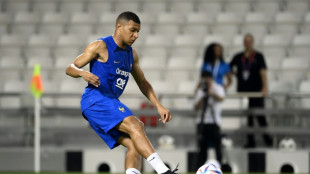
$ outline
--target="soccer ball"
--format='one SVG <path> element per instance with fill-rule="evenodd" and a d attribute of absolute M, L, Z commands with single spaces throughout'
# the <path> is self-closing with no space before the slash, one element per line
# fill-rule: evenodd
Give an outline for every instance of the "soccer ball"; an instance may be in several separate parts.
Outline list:
<path fill-rule="evenodd" d="M 216 165 L 211 163 L 207 163 L 200 167 L 196 173 L 197 174 L 222 174 L 221 168 L 220 170 L 217 166 L 216 168 Z"/>

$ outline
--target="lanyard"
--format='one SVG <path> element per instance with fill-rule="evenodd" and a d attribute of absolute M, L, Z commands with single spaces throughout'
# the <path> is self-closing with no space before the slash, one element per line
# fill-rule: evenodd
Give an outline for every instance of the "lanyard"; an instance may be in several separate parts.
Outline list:
<path fill-rule="evenodd" d="M 248 62 L 246 62 L 246 59 L 244 55 L 243 56 L 241 60 L 242 60 L 242 66 L 244 70 L 250 70 L 250 69 L 255 58 L 256 52 L 253 51 L 253 52 L 250 56 L 248 60 Z"/>
<path fill-rule="evenodd" d="M 216 80 L 218 74 L 220 63 L 220 61 L 216 60 L 213 71 L 212 76 L 213 74 L 213 79 Z"/>

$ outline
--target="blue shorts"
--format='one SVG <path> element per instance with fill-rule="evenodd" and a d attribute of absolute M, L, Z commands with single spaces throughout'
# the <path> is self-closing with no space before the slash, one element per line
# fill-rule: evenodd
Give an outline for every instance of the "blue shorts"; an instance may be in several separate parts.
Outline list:
<path fill-rule="evenodd" d="M 83 115 L 88 121 L 91 126 L 95 131 L 105 142 L 109 147 L 111 150 L 119 145 L 117 142 L 120 137 L 126 134 L 116 129 L 115 126 L 122 122 L 124 118 L 128 117 L 133 115 L 129 108 L 119 101 L 118 99 L 114 98 L 109 98 L 107 97 L 103 100 L 101 100 L 95 103 L 83 111 Z"/>

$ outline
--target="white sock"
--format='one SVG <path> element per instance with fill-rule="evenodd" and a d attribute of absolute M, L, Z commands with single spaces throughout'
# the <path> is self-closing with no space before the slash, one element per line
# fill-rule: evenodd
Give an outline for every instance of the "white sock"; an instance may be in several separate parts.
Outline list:
<path fill-rule="evenodd" d="M 140 174 L 142 173 L 138 170 L 134 168 L 129 168 L 126 170 L 126 174 Z"/>
<path fill-rule="evenodd" d="M 169 169 L 163 162 L 157 153 L 156 152 L 152 154 L 147 158 L 147 160 L 154 169 L 155 169 L 158 174 L 161 174 L 169 170 Z"/>

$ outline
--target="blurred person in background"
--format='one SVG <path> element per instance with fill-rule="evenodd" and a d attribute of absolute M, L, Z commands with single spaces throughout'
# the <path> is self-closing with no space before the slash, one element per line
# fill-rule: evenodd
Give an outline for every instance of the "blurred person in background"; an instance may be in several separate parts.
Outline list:
<path fill-rule="evenodd" d="M 196 122 L 197 124 L 198 145 L 199 151 L 197 162 L 199 167 L 204 164 L 208 158 L 207 150 L 210 146 L 215 148 L 216 156 L 217 161 L 221 164 L 222 160 L 221 143 L 221 133 L 220 129 L 221 121 L 221 104 L 224 99 L 225 95 L 225 91 L 223 86 L 219 84 L 214 81 L 211 73 L 207 71 L 203 71 L 201 79 L 201 84 L 198 90 L 197 90 L 194 102 L 195 104 L 195 110 L 199 110 Z"/>
<path fill-rule="evenodd" d="M 220 44 L 216 43 L 213 43 L 206 47 L 204 55 L 204 61 L 202 67 L 202 72 L 206 71 L 211 73 L 214 80 L 217 84 L 221 85 L 226 89 L 230 86 L 231 82 L 230 66 L 224 61 L 223 56 L 223 48 Z M 224 75 L 227 79 L 227 81 L 224 85 Z"/>
<path fill-rule="evenodd" d="M 253 48 L 254 38 L 252 34 L 246 34 L 244 37 L 244 51 L 239 53 L 234 56 L 230 64 L 231 70 L 232 68 L 232 73 L 236 75 L 237 79 L 237 92 L 261 92 L 263 96 L 266 96 L 268 92 L 267 83 L 267 66 L 263 54 L 259 52 Z M 265 115 L 248 115 L 248 119 L 247 123 L 249 127 L 254 127 L 254 118 L 257 118 L 258 123 L 262 127 L 267 127 L 267 121 Z M 254 98 L 250 97 L 249 100 L 249 109 L 254 108 L 264 108 L 264 97 L 258 97 Z M 256 147 L 255 139 L 253 134 L 247 134 L 247 142 L 245 146 L 247 148 L 251 148 Z M 268 134 L 264 134 L 263 136 L 265 144 L 268 146 L 272 146 L 272 139 Z"/>

